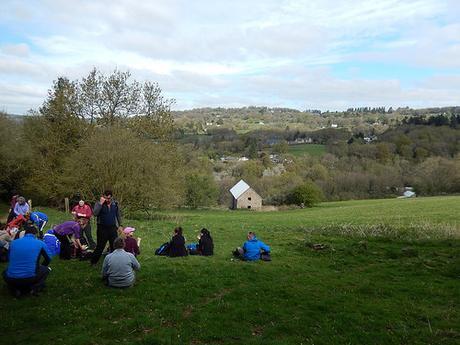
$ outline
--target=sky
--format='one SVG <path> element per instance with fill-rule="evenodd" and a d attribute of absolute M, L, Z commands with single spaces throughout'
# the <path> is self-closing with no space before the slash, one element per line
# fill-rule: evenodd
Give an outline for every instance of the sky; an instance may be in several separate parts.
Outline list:
<path fill-rule="evenodd" d="M 180 110 L 201 107 L 229 107 L 252 106 L 287 107 L 299 109 L 341 110 L 359 106 L 426 107 L 460 105 L 460 1 L 454 0 L 294 0 L 195 0 L 166 0 L 144 1 L 118 0 L 0 0 L 0 109 L 9 113 L 22 114 L 42 104 L 53 81 L 60 76 L 76 79 L 84 78 L 94 66 L 106 74 L 116 70 L 129 70 L 137 81 L 157 81 L 166 97 L 176 99 L 174 109 Z"/>

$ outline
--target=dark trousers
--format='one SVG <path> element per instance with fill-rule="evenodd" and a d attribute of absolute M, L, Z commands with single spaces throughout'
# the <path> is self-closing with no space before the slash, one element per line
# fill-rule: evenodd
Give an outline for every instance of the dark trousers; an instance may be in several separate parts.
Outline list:
<path fill-rule="evenodd" d="M 40 265 L 35 276 L 27 278 L 11 278 L 6 275 L 6 269 L 3 273 L 3 277 L 10 291 L 14 294 L 18 289 L 22 293 L 26 293 L 32 291 L 30 290 L 37 292 L 42 290 L 45 286 L 45 282 L 48 275 L 50 271 L 47 266 Z"/>
<path fill-rule="evenodd" d="M 68 236 L 55 233 L 55 235 L 60 242 L 60 253 L 59 255 L 60 259 L 69 260 L 71 259 L 72 253 L 72 249 L 70 241 L 68 237 Z"/>
<path fill-rule="evenodd" d="M 86 240 L 87 244 L 91 249 L 95 247 L 96 245 L 92 237 L 92 232 L 91 234 L 92 229 L 91 228 L 91 224 L 89 220 L 87 224 L 81 231 L 81 238 L 83 238 Z"/>
<path fill-rule="evenodd" d="M 117 236 L 117 225 L 109 225 L 97 224 L 97 244 L 92 256 L 91 263 L 93 264 L 97 263 L 108 241 L 110 246 L 110 251 L 113 251 L 113 243 Z"/>
<path fill-rule="evenodd" d="M 13 209 L 11 209 L 8 215 L 7 220 L 7 224 L 13 220 L 16 216 L 16 214 L 15 214 Z"/>
<path fill-rule="evenodd" d="M 244 249 L 240 247 L 237 247 L 232 253 L 234 257 L 238 258 L 239 259 L 244 260 Z"/>

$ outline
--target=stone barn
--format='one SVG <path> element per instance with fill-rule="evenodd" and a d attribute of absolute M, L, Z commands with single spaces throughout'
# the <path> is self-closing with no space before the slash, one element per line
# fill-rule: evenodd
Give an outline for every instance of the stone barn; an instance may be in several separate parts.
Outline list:
<path fill-rule="evenodd" d="M 245 181 L 241 180 L 236 184 L 229 190 L 232 195 L 232 202 L 231 209 L 249 209 L 260 210 L 262 207 L 262 199 L 260 195 L 255 192 Z"/>

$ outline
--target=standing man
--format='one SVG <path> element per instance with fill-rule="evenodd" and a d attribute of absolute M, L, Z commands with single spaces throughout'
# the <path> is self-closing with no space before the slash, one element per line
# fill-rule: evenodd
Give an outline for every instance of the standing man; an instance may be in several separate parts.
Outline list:
<path fill-rule="evenodd" d="M 15 297 L 19 297 L 23 294 L 30 292 L 35 295 L 44 288 L 46 279 L 50 271 L 49 264 L 51 260 L 47 247 L 43 242 L 34 238 L 38 230 L 32 226 L 26 226 L 25 235 L 23 238 L 11 242 L 9 249 L 9 264 L 7 268 L 3 273 L 3 277 L 9 289 Z M 38 263 L 41 255 L 44 259 L 41 265 Z"/>
<path fill-rule="evenodd" d="M 97 217 L 97 243 L 96 248 L 92 256 L 91 263 L 93 266 L 97 263 L 105 247 L 107 242 L 109 242 L 111 253 L 113 250 L 113 243 L 117 236 L 117 229 L 121 227 L 121 216 L 119 207 L 117 202 L 112 199 L 112 190 L 105 190 L 99 201 L 95 203 L 93 214 Z"/>

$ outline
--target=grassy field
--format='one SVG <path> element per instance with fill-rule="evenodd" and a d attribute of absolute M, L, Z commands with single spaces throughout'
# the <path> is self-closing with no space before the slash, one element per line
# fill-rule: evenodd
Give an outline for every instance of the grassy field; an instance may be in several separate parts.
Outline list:
<path fill-rule="evenodd" d="M 289 153 L 293 155 L 298 157 L 303 155 L 308 154 L 315 157 L 322 156 L 326 151 L 325 145 L 317 144 L 298 144 L 296 145 L 289 145 L 288 152 Z"/>
<path fill-rule="evenodd" d="M 100 281 L 100 267 L 90 267 L 88 262 L 54 260 L 46 289 L 39 297 L 29 297 L 16 300 L 9 296 L 5 287 L 0 288 L 2 332 L 1 343 L 16 344 L 340 344 L 458 344 L 460 340 L 460 197 L 435 197 L 431 198 L 374 200 L 326 203 L 312 209 L 260 213 L 245 211 L 180 211 L 156 213 L 151 221 L 140 218 L 124 222 L 137 228 L 136 234 L 143 238 L 140 260 L 142 267 L 135 287 L 125 290 L 105 288 Z M 214 238 L 216 255 L 210 258 L 194 257 L 172 259 L 153 255 L 154 249 L 167 240 L 175 224 L 183 225 L 187 239 L 193 240 L 201 227 L 208 227 Z M 231 260 L 230 251 L 242 243 L 248 230 L 255 230 L 260 238 L 272 247 L 272 262 L 247 263 Z M 68 219 L 65 214 L 45 208 L 54 223 Z M 313 250 L 312 245 L 318 243 L 326 245 L 324 250 Z"/>

